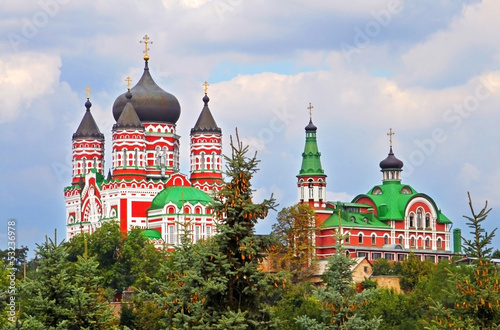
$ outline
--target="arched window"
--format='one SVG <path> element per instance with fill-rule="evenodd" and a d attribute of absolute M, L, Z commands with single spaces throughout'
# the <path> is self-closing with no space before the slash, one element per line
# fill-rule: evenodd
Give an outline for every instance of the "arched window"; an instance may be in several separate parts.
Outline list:
<path fill-rule="evenodd" d="M 384 235 L 384 244 L 387 244 L 385 245 L 389 244 L 389 236 L 388 235 Z"/>
<path fill-rule="evenodd" d="M 363 234 L 361 233 L 359 233 L 358 238 L 358 242 L 361 246 L 363 243 Z"/>
<path fill-rule="evenodd" d="M 83 160 L 83 166 L 82 173 L 85 174 L 86 174 L 86 170 L 87 166 L 86 163 L 86 159 L 85 157 L 81 160 Z"/>
<path fill-rule="evenodd" d="M 403 235 L 400 235 L 399 238 L 399 244 L 403 245 Z"/>
<path fill-rule="evenodd" d="M 428 236 L 425 241 L 425 248 L 428 248 L 426 249 L 430 248 L 430 239 Z"/>
<path fill-rule="evenodd" d="M 200 157 L 201 166 L 201 170 L 205 170 L 205 153 L 203 152 L 201 152 Z"/>
<path fill-rule="evenodd" d="M 442 249 L 442 240 L 443 239 L 439 238 L 437 240 L 437 249 Z"/>
<path fill-rule="evenodd" d="M 128 165 L 127 162 L 128 161 L 127 158 L 127 150 L 125 149 L 123 149 L 123 165 L 124 167 Z"/>
<path fill-rule="evenodd" d="M 422 228 L 422 216 L 423 212 L 421 208 L 420 207 L 417 211 L 417 228 Z"/>
<path fill-rule="evenodd" d="M 426 213 L 425 218 L 425 226 L 426 228 L 430 228 L 430 214 L 428 213 Z"/>
<path fill-rule="evenodd" d="M 415 247 L 415 239 L 416 238 L 412 237 L 410 239 L 410 247 Z"/>
<path fill-rule="evenodd" d="M 217 170 L 216 160 L 216 156 L 215 152 L 212 152 L 212 168 L 214 171 Z"/>
<path fill-rule="evenodd" d="M 412 226 L 413 228 L 415 224 L 414 223 L 414 213 L 410 213 L 409 220 L 409 225 L 410 229 Z"/>
<path fill-rule="evenodd" d="M 309 184 L 309 199 L 313 199 L 314 198 L 313 187 L 313 183 L 312 179 L 310 179 L 308 180 Z"/>
<path fill-rule="evenodd" d="M 135 152 L 135 156 L 134 154 L 135 158 L 135 165 L 136 167 L 139 166 L 139 157 L 138 150 L 136 147 Z"/>
<path fill-rule="evenodd" d="M 374 245 L 376 244 L 376 236 L 377 235 L 373 234 L 371 236 L 371 244 Z"/>

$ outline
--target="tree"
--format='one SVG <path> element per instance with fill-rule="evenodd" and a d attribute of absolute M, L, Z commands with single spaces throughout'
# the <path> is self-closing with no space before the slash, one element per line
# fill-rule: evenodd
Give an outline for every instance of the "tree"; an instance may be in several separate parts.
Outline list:
<path fill-rule="evenodd" d="M 269 255 L 271 261 L 275 270 L 284 270 L 290 272 L 292 282 L 296 283 L 309 276 L 313 275 L 317 269 L 316 265 L 313 261 L 315 248 L 315 234 L 319 228 L 316 225 L 316 214 L 313 208 L 308 204 L 294 204 L 296 205 L 284 208 L 278 213 L 277 221 L 272 227 L 271 237 L 276 243 Z"/>
<path fill-rule="evenodd" d="M 251 180 L 257 169 L 258 161 L 255 154 L 252 158 L 247 156 L 248 146 L 244 147 L 237 136 L 236 145 L 231 137 L 231 157 L 226 157 L 226 181 L 221 190 L 217 192 L 211 205 L 217 226 L 215 236 L 208 240 L 191 244 L 187 234 L 175 251 L 171 253 L 168 261 L 161 269 L 163 280 L 156 281 L 157 292 L 142 292 L 138 295 L 142 300 L 151 302 L 165 313 L 163 326 L 169 328 L 183 327 L 188 328 L 247 328 L 270 327 L 270 312 L 264 301 L 269 291 L 269 279 L 258 267 L 268 243 L 254 234 L 254 227 L 258 220 L 265 217 L 270 209 L 274 208 L 275 204 L 273 197 L 257 204 L 253 202 Z"/>
<path fill-rule="evenodd" d="M 408 256 L 408 258 L 402 262 L 401 268 L 400 285 L 403 290 L 407 292 L 413 290 L 422 278 L 425 278 L 431 272 L 434 265 L 430 260 L 421 261 L 420 257 L 416 257 L 412 251 Z"/>
<path fill-rule="evenodd" d="M 317 290 L 315 295 L 322 306 L 322 312 L 321 321 L 305 316 L 298 317 L 296 321 L 301 329 L 377 329 L 381 319 L 374 317 L 369 319 L 365 317 L 364 310 L 369 301 L 374 296 L 375 291 L 370 289 L 357 294 L 352 281 L 352 267 L 355 261 L 346 256 L 343 248 L 340 242 L 346 237 L 337 232 L 336 235 L 336 251 L 334 256 L 329 260 L 327 269 L 323 277 L 324 282 L 326 286 Z"/>
<path fill-rule="evenodd" d="M 39 261 L 38 270 L 20 283 L 20 293 L 21 317 L 20 326 L 24 328 L 37 329 L 107 329 L 115 325 L 115 319 L 105 297 L 104 290 L 101 285 L 101 279 L 97 274 L 97 263 L 94 258 L 86 259 L 80 256 L 75 264 L 68 262 L 68 252 L 65 245 L 56 243 L 50 239 L 46 239 L 46 243 L 37 246 Z"/>
<path fill-rule="evenodd" d="M 445 290 L 451 302 L 447 305 L 437 300 L 432 307 L 435 316 L 429 324 L 431 328 L 438 328 L 444 326 L 460 329 L 492 329 L 500 326 L 500 277 L 495 266 L 487 259 L 492 249 L 489 245 L 494 235 L 496 228 L 489 234 L 482 228 L 482 223 L 486 218 L 491 209 L 487 209 L 487 201 L 483 210 L 476 214 L 472 205 L 470 194 L 468 193 L 470 207 L 472 216 L 464 216 L 471 221 L 467 224 L 472 230 L 473 239 L 464 241 L 464 250 L 467 254 L 479 258 L 472 265 L 461 272 L 450 272 L 449 281 L 452 285 L 452 290 Z"/>
<path fill-rule="evenodd" d="M 72 319 L 70 328 L 81 329 L 108 329 L 117 324 L 117 323 L 106 297 L 105 289 L 102 286 L 102 279 L 98 274 L 98 264 L 94 257 L 86 258 L 79 256 L 77 261 L 74 265 L 74 274 L 71 281 L 74 281 L 75 287 L 69 300 L 74 318 Z"/>
<path fill-rule="evenodd" d="M 16 269 L 16 278 L 20 280 L 23 276 L 24 272 L 22 271 L 24 263 L 28 262 L 27 261 L 27 252 L 29 251 L 28 247 L 21 246 L 21 248 L 17 248 L 12 251 L 8 249 L 4 250 L 0 250 L 0 259 L 3 259 L 3 264 L 9 266 L 7 267 Z"/>
<path fill-rule="evenodd" d="M 464 241 L 463 248 L 465 254 L 470 257 L 475 257 L 482 259 L 490 257 L 493 247 L 489 246 L 491 243 L 497 229 L 496 227 L 491 233 L 487 233 L 482 226 L 482 222 L 486 220 L 491 208 L 488 209 L 488 202 L 486 201 L 482 210 L 477 214 L 475 213 L 470 195 L 468 191 L 469 206 L 472 214 L 472 216 L 463 216 L 470 221 L 466 224 L 473 230 L 469 233 L 474 237 L 471 239 L 466 239 L 462 237 Z"/>
<path fill-rule="evenodd" d="M 74 286 L 71 282 L 70 264 L 67 258 L 68 255 L 65 247 L 60 245 L 46 237 L 46 242 L 40 245 L 37 244 L 37 253 L 40 258 L 39 260 L 38 271 L 34 273 L 34 277 L 25 279 L 20 286 L 21 317 L 26 316 L 31 316 L 27 318 L 29 323 L 35 323 L 39 322 L 44 328 L 61 329 L 68 328 L 70 321 L 73 316 L 71 308 L 70 298 L 74 290 Z"/>

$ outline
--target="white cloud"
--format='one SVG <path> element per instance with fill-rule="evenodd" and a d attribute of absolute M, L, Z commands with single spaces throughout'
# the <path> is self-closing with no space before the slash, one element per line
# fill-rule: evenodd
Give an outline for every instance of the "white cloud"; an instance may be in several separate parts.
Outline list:
<path fill-rule="evenodd" d="M 337 192 L 327 191 L 326 193 L 326 197 L 328 201 L 336 202 L 337 201 L 346 202 L 350 202 L 356 196 L 353 196 L 345 192 Z"/>
<path fill-rule="evenodd" d="M 460 179 L 463 185 L 465 186 L 469 186 L 472 184 L 476 183 L 481 177 L 481 171 L 475 166 L 469 163 L 465 163 L 462 167 L 461 171 L 460 172 Z"/>
<path fill-rule="evenodd" d="M 52 93 L 58 84 L 60 72 L 61 61 L 59 57 L 41 53 L 22 53 L 14 55 L 9 55 L 0 60 L 0 123 L 12 121 L 16 119 L 22 111 L 27 111 L 33 102 L 40 98 Z"/>

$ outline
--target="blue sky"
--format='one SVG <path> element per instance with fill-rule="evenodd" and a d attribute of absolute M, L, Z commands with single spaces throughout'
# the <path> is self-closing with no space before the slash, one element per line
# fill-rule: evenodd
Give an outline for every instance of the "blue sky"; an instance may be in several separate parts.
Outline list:
<path fill-rule="evenodd" d="M 394 151 L 405 163 L 402 181 L 433 197 L 444 213 L 468 236 L 464 215 L 470 214 L 466 196 L 469 190 L 478 211 L 487 201 L 493 209 L 485 225 L 488 230 L 498 226 L 500 214 L 500 132 L 500 40 L 495 32 L 500 30 L 499 1 L 429 1 L 410 2 L 394 0 L 355 1 L 173 0 L 135 2 L 129 1 L 20 0 L 0 2 L 0 149 L 0 248 L 6 249 L 7 219 L 17 219 L 17 244 L 28 245 L 33 253 L 35 242 L 41 242 L 57 228 L 60 238 L 65 237 L 63 188 L 70 183 L 71 138 L 85 111 L 85 86 L 91 86 L 92 113 L 106 138 L 107 160 L 109 165 L 110 133 L 113 122 L 111 107 L 116 97 L 125 91 L 127 75 L 137 82 L 143 69 L 141 38 L 147 33 L 153 42 L 150 48 L 150 69 L 156 82 L 179 99 L 183 112 L 176 128 L 181 137 L 181 172 L 188 172 L 189 132 L 202 108 L 203 81 L 209 81 L 210 108 L 224 135 L 225 146 L 237 126 L 241 137 L 257 151 L 261 168 L 253 181 L 256 201 L 275 193 L 280 209 L 296 202 L 296 175 L 300 167 L 309 102 L 313 103 L 313 117 L 318 130 L 318 142 L 327 179 L 328 199 L 346 201 L 382 182 L 378 163 L 387 156 L 389 127 L 395 130 Z M 269 233 L 275 213 L 257 225 L 258 233 Z M 500 248 L 500 235 L 494 239 L 495 248 Z"/>

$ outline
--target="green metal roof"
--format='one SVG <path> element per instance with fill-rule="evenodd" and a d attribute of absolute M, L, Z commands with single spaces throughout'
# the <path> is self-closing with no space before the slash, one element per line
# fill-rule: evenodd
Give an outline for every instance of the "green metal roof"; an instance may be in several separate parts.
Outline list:
<path fill-rule="evenodd" d="M 418 193 L 415 189 L 408 185 L 403 184 L 398 180 L 387 180 L 381 185 L 374 186 L 367 194 L 362 194 L 355 197 L 352 201 L 356 201 L 363 197 L 366 197 L 372 200 L 376 206 L 378 213 L 378 219 L 383 221 L 386 220 L 404 220 L 405 210 L 410 200 L 416 197 L 421 196 L 425 198 L 431 202 L 436 210 L 438 215 L 437 219 L 438 223 L 452 223 L 447 217 L 443 215 L 432 198 L 426 194 Z M 403 193 L 404 189 L 408 193 Z"/>
<path fill-rule="evenodd" d="M 154 229 L 145 229 L 141 231 L 142 236 L 148 239 L 162 239 L 161 234 L 158 230 Z"/>
<path fill-rule="evenodd" d="M 324 175 L 324 171 L 322 167 L 320 158 L 321 154 L 318 149 L 316 137 L 316 131 L 306 130 L 306 141 L 304 151 L 302 154 L 302 163 L 300 171 L 298 176 L 317 175 Z"/>
<path fill-rule="evenodd" d="M 153 200 L 150 209 L 162 209 L 167 204 L 171 202 L 175 204 L 180 209 L 184 203 L 188 202 L 193 205 L 199 203 L 206 205 L 213 201 L 209 195 L 202 191 L 196 188 L 189 186 L 169 186 L 160 192 Z"/>
<path fill-rule="evenodd" d="M 372 213 L 351 212 L 347 210 L 347 207 L 355 205 L 358 206 L 362 205 L 366 207 L 368 205 L 364 204 L 342 203 L 336 203 L 337 210 L 333 210 L 333 214 L 328 217 L 321 225 L 322 228 L 335 227 L 339 226 L 339 214 L 338 209 L 341 208 L 340 215 L 340 222 L 342 226 L 349 227 L 361 227 L 366 228 L 387 229 L 391 229 L 390 225 L 387 224 L 381 221 Z M 331 208 L 326 208 L 331 210 Z"/>

